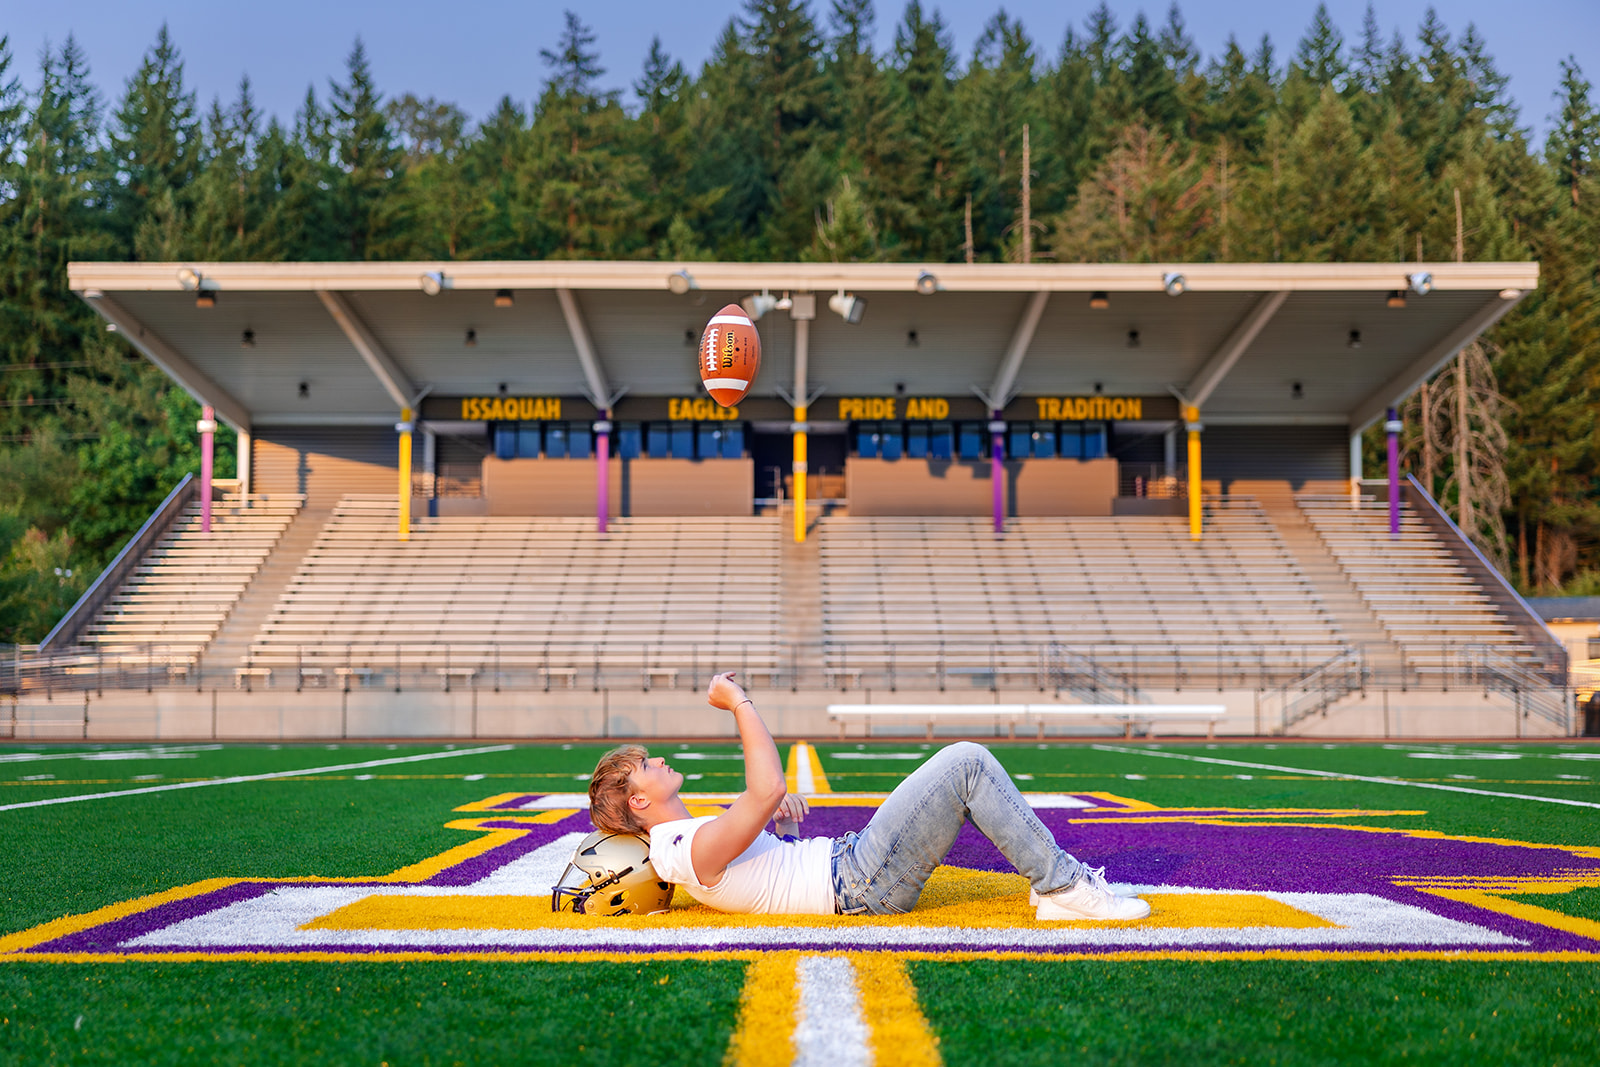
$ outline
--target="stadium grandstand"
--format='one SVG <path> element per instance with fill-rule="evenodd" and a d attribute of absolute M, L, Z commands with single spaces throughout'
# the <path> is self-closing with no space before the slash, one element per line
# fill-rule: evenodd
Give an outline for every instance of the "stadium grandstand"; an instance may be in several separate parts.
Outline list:
<path fill-rule="evenodd" d="M 1038 730 L 1124 732 L 1145 708 L 1214 704 L 1216 721 L 1171 727 L 1224 734 L 1562 736 L 1576 728 L 1566 649 L 1393 458 L 1399 402 L 1539 284 L 1537 264 L 908 265 L 589 262 L 464 263 L 73 263 L 70 285 L 107 323 L 202 404 L 202 470 L 180 484 L 48 638 L 10 663 L 11 737 L 691 736 L 726 732 L 697 695 L 712 669 L 737 669 L 759 693 L 775 732 L 802 737 L 830 731 L 829 704 L 882 706 L 850 727 L 858 733 L 923 729 L 893 718 L 896 706 L 944 706 L 938 729 L 966 733 L 1005 729 L 985 706 L 1058 705 L 1084 713 Z M 718 408 L 699 387 L 694 350 L 707 317 L 731 301 L 757 317 L 765 351 L 759 381 L 737 408 Z M 211 476 L 218 421 L 236 432 L 236 478 Z M 1363 470 L 1362 433 L 1380 423 L 1390 436 L 1388 468 Z"/>

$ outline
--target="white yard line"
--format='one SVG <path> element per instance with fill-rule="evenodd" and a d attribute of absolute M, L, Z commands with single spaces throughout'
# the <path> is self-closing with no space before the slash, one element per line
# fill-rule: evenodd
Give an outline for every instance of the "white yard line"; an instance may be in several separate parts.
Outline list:
<path fill-rule="evenodd" d="M 1497 791 L 1395 778 L 1367 776 L 1350 773 L 1309 769 L 1231 760 L 1180 753 L 1097 744 L 1092 746 L 1096 750 L 1140 756 L 1168 758 L 1249 769 L 1273 771 L 1379 784 L 1401 786 L 1588 808 L 1600 809 L 1600 802 L 1594 802 Z"/>
<path fill-rule="evenodd" d="M 854 967 L 847 958 L 807 955 L 798 960 L 799 997 L 797 1026 L 794 1035 L 795 1057 L 793 1063 L 799 1067 L 869 1067 L 872 1057 Z"/>
<path fill-rule="evenodd" d="M 498 745 L 479 748 L 429 753 L 332 766 L 184 782 L 114 791 L 52 798 L 4 805 L 0 805 L 0 811 L 5 811 L 60 804 L 228 784 L 234 784 L 300 776 L 323 774 L 463 756 L 487 754 L 511 750 L 513 745 Z"/>

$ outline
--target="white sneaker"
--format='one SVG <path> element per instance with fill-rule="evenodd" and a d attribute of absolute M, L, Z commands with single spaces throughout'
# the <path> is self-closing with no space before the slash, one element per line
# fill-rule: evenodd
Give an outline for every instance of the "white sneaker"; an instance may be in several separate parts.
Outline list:
<path fill-rule="evenodd" d="M 1066 890 L 1042 896 L 1035 892 L 1030 894 L 1030 902 L 1037 905 L 1036 918 L 1042 921 L 1087 920 L 1117 920 L 1128 921 L 1142 919 L 1150 915 L 1151 909 L 1149 904 L 1137 898 L 1119 896 L 1112 892 L 1104 879 L 1104 868 L 1091 868 L 1084 866 L 1078 880 Z"/>

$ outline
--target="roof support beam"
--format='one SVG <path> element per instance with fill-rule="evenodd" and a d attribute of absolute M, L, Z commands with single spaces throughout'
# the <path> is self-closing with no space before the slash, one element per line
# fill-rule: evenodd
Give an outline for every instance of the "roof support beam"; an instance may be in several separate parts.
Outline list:
<path fill-rule="evenodd" d="M 557 287 L 556 294 L 587 382 L 591 401 L 600 412 L 608 412 L 625 390 L 612 392 L 593 344 L 583 316 L 571 289 L 566 287 Z"/>
<path fill-rule="evenodd" d="M 1287 289 L 1266 293 L 1239 322 L 1219 348 L 1215 351 L 1182 392 L 1193 406 L 1202 407 L 1262 330 L 1282 306 L 1289 294 Z"/>
<path fill-rule="evenodd" d="M 246 407 L 117 302 L 95 290 L 85 290 L 82 298 L 136 348 L 202 405 L 214 407 L 218 417 L 238 431 L 248 433 L 252 426 L 251 414 Z"/>
<path fill-rule="evenodd" d="M 351 306 L 343 294 L 325 289 L 317 289 L 316 294 L 348 339 L 371 369 L 398 408 L 408 408 L 414 405 L 418 391 L 398 364 L 384 349 Z"/>
<path fill-rule="evenodd" d="M 1525 291 L 1506 290 L 1492 298 L 1468 319 L 1448 332 L 1426 349 L 1407 367 L 1366 398 L 1350 412 L 1349 421 L 1352 433 L 1358 433 L 1385 415 L 1389 407 L 1396 406 L 1465 347 L 1495 323 L 1524 297 Z"/>
<path fill-rule="evenodd" d="M 1033 294 L 1018 324 L 987 394 L 974 387 L 974 392 L 994 411 L 1001 411 L 1010 400 L 1016 379 L 1050 295 L 1048 290 L 1039 290 Z"/>

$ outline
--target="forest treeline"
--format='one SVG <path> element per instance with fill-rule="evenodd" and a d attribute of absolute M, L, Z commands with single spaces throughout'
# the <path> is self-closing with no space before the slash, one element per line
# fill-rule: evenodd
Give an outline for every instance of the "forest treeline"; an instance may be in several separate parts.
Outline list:
<path fill-rule="evenodd" d="M 634 78 L 610 75 L 578 15 L 542 51 L 543 87 L 529 106 L 509 96 L 479 119 L 452 104 L 377 85 L 359 39 L 341 72 L 286 118 L 263 114 L 244 79 L 233 99 L 201 102 L 186 83 L 180 48 L 163 27 L 131 78 L 109 99 L 95 85 L 85 53 L 71 37 L 24 71 L 5 37 L 0 47 L 0 641 L 37 641 L 183 473 L 198 467 L 194 404 L 103 325 L 65 286 L 69 260 L 260 260 L 562 258 L 1019 262 L 1539 260 L 1542 286 L 1488 336 L 1470 385 L 1480 417 L 1468 459 L 1503 480 L 1504 494 L 1478 505 L 1511 576 L 1526 591 L 1600 591 L 1600 501 L 1595 416 L 1600 364 L 1600 123 L 1584 73 L 1568 59 L 1555 100 L 1531 102 L 1551 130 L 1539 145 L 1476 29 L 1451 30 L 1431 10 L 1411 38 L 1383 33 L 1374 8 L 1348 39 L 1323 9 L 1286 55 L 1265 38 L 1201 56 L 1175 4 L 1159 24 L 1141 15 L 1123 27 L 1103 4 L 1060 42 L 1040 42 L 1002 11 L 989 21 L 970 55 L 958 55 L 936 9 L 913 0 L 900 13 L 888 51 L 875 51 L 872 0 L 746 0 L 697 73 L 655 44 Z M 1458 491 L 1452 421 L 1408 434 L 1407 461 L 1450 503 Z"/>

